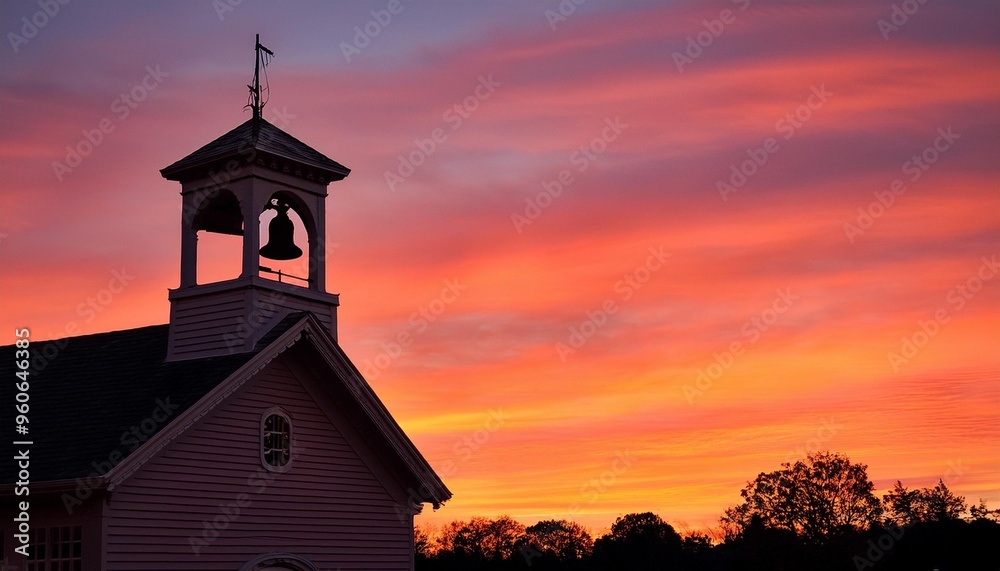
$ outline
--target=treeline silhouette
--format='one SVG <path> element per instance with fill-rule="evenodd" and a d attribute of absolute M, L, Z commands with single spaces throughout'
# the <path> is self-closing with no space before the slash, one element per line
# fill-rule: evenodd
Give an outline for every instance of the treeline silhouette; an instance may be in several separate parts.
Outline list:
<path fill-rule="evenodd" d="M 593 570 L 640 571 L 651 570 L 710 571 L 902 570 L 957 571 L 1000 569 L 1000 509 L 988 509 L 983 501 L 969 508 L 964 497 L 954 495 L 941 479 L 933 488 L 908 489 L 900 481 L 879 499 L 864 464 L 855 464 L 841 454 L 820 451 L 794 463 L 783 463 L 779 470 L 760 474 L 741 491 L 742 503 L 726 509 L 716 530 L 681 534 L 659 516 L 650 512 L 628 514 L 618 518 L 607 533 L 594 539 L 583 526 L 567 520 L 547 520 L 528 527 L 507 516 L 456 521 L 435 530 L 417 528 L 415 542 L 417 571 L 497 570 Z"/>

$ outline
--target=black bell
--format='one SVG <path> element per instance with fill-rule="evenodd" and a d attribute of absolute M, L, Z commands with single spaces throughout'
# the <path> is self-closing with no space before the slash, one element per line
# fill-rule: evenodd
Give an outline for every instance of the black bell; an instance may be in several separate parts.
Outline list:
<path fill-rule="evenodd" d="M 294 226 L 287 214 L 289 206 L 280 202 L 268 206 L 275 209 L 279 212 L 269 223 L 269 242 L 259 250 L 261 256 L 274 260 L 290 260 L 300 257 L 303 253 L 301 249 L 294 244 L 293 237 Z"/>

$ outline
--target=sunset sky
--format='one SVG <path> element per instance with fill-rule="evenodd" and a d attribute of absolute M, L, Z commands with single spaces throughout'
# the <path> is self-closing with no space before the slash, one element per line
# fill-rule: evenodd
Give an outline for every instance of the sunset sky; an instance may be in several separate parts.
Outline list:
<path fill-rule="evenodd" d="M 328 290 L 341 294 L 340 343 L 452 492 L 455 499 L 417 519 L 426 524 L 506 513 L 527 524 L 551 517 L 573 519 L 599 532 L 624 513 L 653 510 L 677 528 L 713 526 L 747 480 L 811 451 L 830 448 L 866 465 L 881 494 L 897 479 L 917 488 L 941 480 L 970 501 L 1000 507 L 1000 4 L 992 0 L 790 2 L 754 0 L 661 1 L 373 2 L 72 2 L 47 15 L 37 0 L 0 3 L 0 259 L 1 343 L 13 342 L 13 327 L 30 327 L 36 340 L 166 323 L 168 289 L 179 285 L 180 188 L 157 171 L 245 121 L 255 32 L 273 52 L 265 119 L 353 170 L 327 199 Z M 239 263 L 230 246 L 204 250 L 204 277 L 229 277 Z M 405 348 L 392 345 L 403 331 L 414 340 Z"/>

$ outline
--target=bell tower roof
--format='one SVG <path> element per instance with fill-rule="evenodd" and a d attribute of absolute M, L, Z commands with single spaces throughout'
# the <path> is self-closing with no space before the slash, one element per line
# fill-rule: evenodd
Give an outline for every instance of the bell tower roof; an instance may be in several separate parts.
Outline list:
<path fill-rule="evenodd" d="M 168 180 L 180 181 L 208 173 L 232 168 L 229 162 L 236 160 L 240 166 L 250 163 L 255 163 L 268 168 L 324 184 L 344 179 L 350 173 L 350 169 L 331 159 L 260 117 L 254 116 L 242 124 L 160 171 L 161 175 Z"/>

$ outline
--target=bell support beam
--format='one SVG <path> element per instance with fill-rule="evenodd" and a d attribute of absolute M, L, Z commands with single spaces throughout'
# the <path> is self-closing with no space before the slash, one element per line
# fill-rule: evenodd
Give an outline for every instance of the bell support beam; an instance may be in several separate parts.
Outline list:
<path fill-rule="evenodd" d="M 182 196 L 181 260 L 180 287 L 185 288 L 197 285 L 197 232 L 194 228 L 194 219 L 195 207 L 193 194 L 189 193 Z"/>
<path fill-rule="evenodd" d="M 309 236 L 309 255 L 308 266 L 309 288 L 322 292 L 326 292 L 325 279 L 325 263 L 327 254 L 325 230 L 325 211 L 322 198 L 315 196 L 316 206 L 314 212 L 316 219 L 315 229 Z"/>
<path fill-rule="evenodd" d="M 258 277 L 260 273 L 259 251 L 260 247 L 260 240 L 259 217 L 267 201 L 260 192 L 249 192 L 241 193 L 241 205 L 244 218 L 243 255 L 241 277 L 249 276 Z"/>

